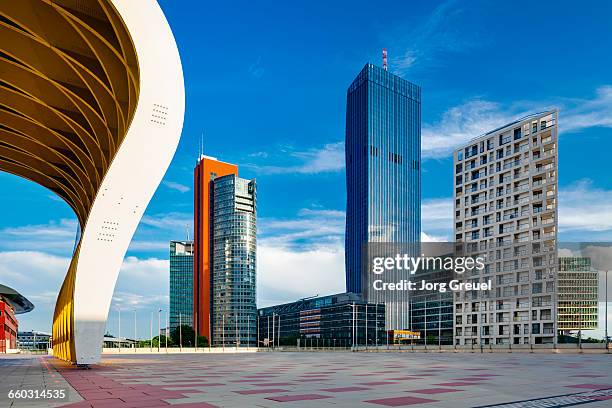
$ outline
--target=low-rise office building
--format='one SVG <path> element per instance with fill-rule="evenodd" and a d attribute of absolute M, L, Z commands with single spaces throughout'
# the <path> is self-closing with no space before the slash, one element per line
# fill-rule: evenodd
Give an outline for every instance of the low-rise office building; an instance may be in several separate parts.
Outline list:
<path fill-rule="evenodd" d="M 19 349 L 24 350 L 42 350 L 46 351 L 50 346 L 51 335 L 48 333 L 36 331 L 19 331 L 18 334 L 18 345 Z"/>
<path fill-rule="evenodd" d="M 572 331 L 593 330 L 597 328 L 598 322 L 598 271 L 591 269 L 591 260 L 587 257 L 559 257 L 558 281 L 557 322 L 559 331 L 567 332 Z"/>
<path fill-rule="evenodd" d="M 258 326 L 258 338 L 260 346 L 273 345 L 335 347 L 343 347 L 386 344 L 385 321 L 385 305 L 365 302 L 360 294 L 354 293 L 343 293 L 327 296 L 301 299 L 295 302 L 268 307 L 259 309 L 257 314 Z"/>

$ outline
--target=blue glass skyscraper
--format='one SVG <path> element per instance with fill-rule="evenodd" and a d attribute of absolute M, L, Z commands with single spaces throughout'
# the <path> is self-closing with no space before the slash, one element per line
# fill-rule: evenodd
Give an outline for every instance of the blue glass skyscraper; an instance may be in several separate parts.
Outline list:
<path fill-rule="evenodd" d="M 170 262 L 170 286 L 169 290 L 170 304 L 169 323 L 171 331 L 180 325 L 193 326 L 193 260 L 194 252 L 193 241 L 170 241 L 170 254 L 169 258 Z"/>
<path fill-rule="evenodd" d="M 349 292 L 362 293 L 368 300 L 371 285 L 364 260 L 363 251 L 368 243 L 418 243 L 420 238 L 420 188 L 421 91 L 419 87 L 368 62 L 348 88 L 347 95 L 346 128 L 345 142 L 347 193 L 347 203 L 345 249 L 346 285 Z M 399 297 L 407 294 L 399 294 L 394 299 L 370 299 L 387 303 L 387 329 L 405 329 L 408 319 L 408 301 Z"/>

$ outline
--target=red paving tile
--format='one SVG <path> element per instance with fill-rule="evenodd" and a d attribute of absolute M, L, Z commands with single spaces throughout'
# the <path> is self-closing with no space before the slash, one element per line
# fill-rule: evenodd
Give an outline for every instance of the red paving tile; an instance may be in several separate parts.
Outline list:
<path fill-rule="evenodd" d="M 612 388 L 612 385 L 602 384 L 578 384 L 574 385 L 568 385 L 564 387 L 572 388 L 576 388 L 595 389 L 608 389 Z"/>
<path fill-rule="evenodd" d="M 304 401 L 315 400 L 319 399 L 332 398 L 332 397 L 324 395 L 316 394 L 303 394 L 299 395 L 283 395 L 279 396 L 267 397 L 265 398 L 267 399 L 279 402 Z"/>
<path fill-rule="evenodd" d="M 286 382 L 279 382 L 273 383 L 275 382 L 265 383 L 261 383 L 257 382 L 259 383 L 253 383 L 250 385 L 259 386 L 285 386 L 292 385 L 292 383 Z"/>
<path fill-rule="evenodd" d="M 398 384 L 398 382 L 390 381 L 370 381 L 372 382 L 368 382 L 360 383 L 360 385 L 369 385 L 373 386 L 378 385 L 385 385 Z"/>
<path fill-rule="evenodd" d="M 434 400 L 430 399 L 414 397 L 407 397 L 395 397 L 362 401 L 365 402 L 380 405 L 394 407 L 398 407 L 418 404 L 422 404 L 434 402 L 438 402 L 438 400 Z"/>
<path fill-rule="evenodd" d="M 479 383 L 477 382 L 460 381 L 456 381 L 454 382 L 440 383 L 434 384 L 432 385 L 443 386 L 468 386 L 479 385 Z"/>
<path fill-rule="evenodd" d="M 201 387 L 209 385 L 210 384 L 204 383 L 190 383 L 186 384 L 166 384 L 162 386 L 165 388 L 171 387 L 174 388 L 182 388 L 197 387 Z"/>
<path fill-rule="evenodd" d="M 267 389 L 263 388 L 265 389 L 244 390 L 237 391 L 233 391 L 233 392 L 244 395 L 260 394 L 265 393 L 272 393 L 287 392 L 289 391 L 285 389 L 275 388 L 269 388 Z"/>
<path fill-rule="evenodd" d="M 436 394 L 454 392 L 460 392 L 464 390 L 462 390 L 445 388 L 429 388 L 427 389 L 410 390 L 406 392 L 408 392 L 412 393 L 427 394 Z"/>
<path fill-rule="evenodd" d="M 364 391 L 366 391 L 372 389 L 370 388 L 354 386 L 349 386 L 351 387 L 342 387 L 334 388 L 322 389 L 319 391 L 336 393 L 341 392 Z"/>

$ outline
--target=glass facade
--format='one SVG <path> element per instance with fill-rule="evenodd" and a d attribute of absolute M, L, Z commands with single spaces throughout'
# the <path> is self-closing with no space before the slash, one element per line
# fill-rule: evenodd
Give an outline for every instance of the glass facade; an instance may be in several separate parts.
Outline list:
<path fill-rule="evenodd" d="M 386 345 L 385 318 L 385 304 L 366 303 L 360 295 L 353 292 L 327 296 L 303 299 L 290 303 L 258 309 L 259 344 L 263 345 L 268 344 L 307 347 L 350 347 L 354 344 L 359 346 L 372 345 Z"/>
<path fill-rule="evenodd" d="M 170 296 L 170 308 L 169 323 L 171 331 L 180 324 L 193 326 L 192 316 L 193 310 L 193 241 L 170 241 L 170 288 L 169 292 Z"/>
<path fill-rule="evenodd" d="M 598 328 L 598 289 L 599 288 L 598 271 L 591 267 L 591 259 L 587 257 L 559 257 L 558 284 L 558 330 L 566 331 L 575 330 L 593 330 Z"/>
<path fill-rule="evenodd" d="M 420 239 L 420 179 L 421 91 L 419 87 L 377 66 L 367 64 L 347 90 L 346 133 L 345 137 L 346 161 L 347 199 L 345 266 L 347 291 L 360 293 L 369 301 L 382 302 L 386 304 L 387 329 L 406 329 L 408 324 L 408 301 L 403 293 L 379 295 L 378 299 L 369 299 L 372 295 L 366 265 L 362 265 L 362 252 L 368 242 L 417 243 Z"/>
<path fill-rule="evenodd" d="M 218 346 L 254 346 L 256 341 L 256 321 L 257 317 L 256 302 L 256 181 L 239 178 L 233 174 L 216 178 L 213 182 L 213 197 L 212 298 L 212 344 Z"/>

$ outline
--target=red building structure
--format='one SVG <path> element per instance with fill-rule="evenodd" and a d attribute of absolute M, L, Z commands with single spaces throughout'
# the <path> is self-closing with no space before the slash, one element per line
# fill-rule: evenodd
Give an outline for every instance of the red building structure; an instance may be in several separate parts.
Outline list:
<path fill-rule="evenodd" d="M 199 159 L 194 171 L 194 236 L 193 301 L 193 327 L 198 336 L 206 336 L 210 342 L 211 324 L 211 267 L 212 227 L 211 219 L 213 208 L 212 204 L 213 200 L 211 189 L 212 182 L 215 178 L 232 174 L 238 175 L 238 166 L 218 160 L 214 158 L 202 155 Z"/>
<path fill-rule="evenodd" d="M 15 315 L 31 311 L 35 306 L 23 296 L 13 289 L 4 285 L 0 285 L 0 353 L 4 353 L 17 348 L 18 321 Z"/>

